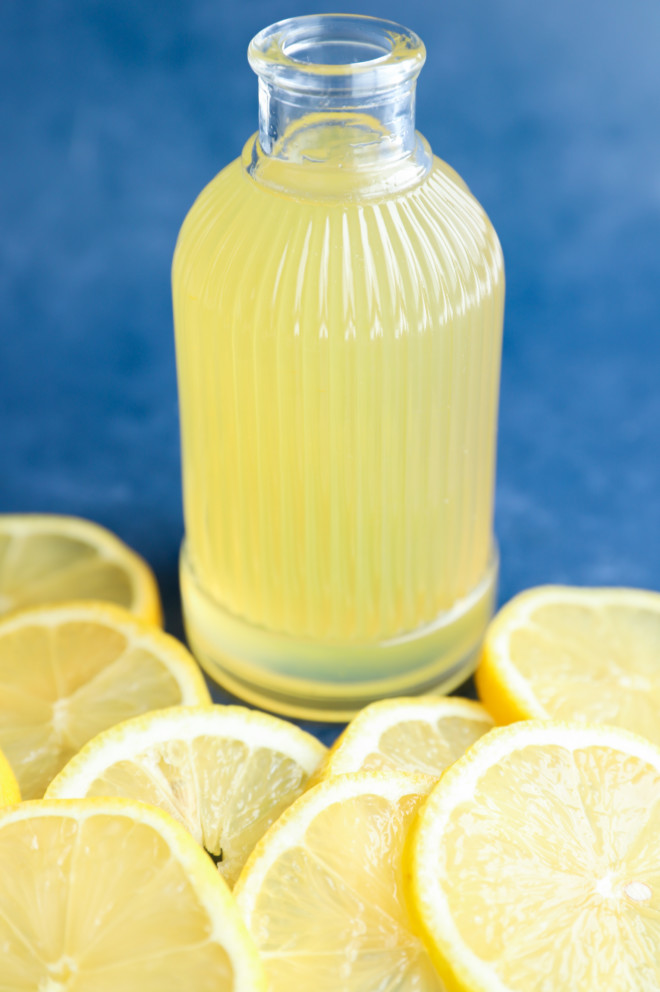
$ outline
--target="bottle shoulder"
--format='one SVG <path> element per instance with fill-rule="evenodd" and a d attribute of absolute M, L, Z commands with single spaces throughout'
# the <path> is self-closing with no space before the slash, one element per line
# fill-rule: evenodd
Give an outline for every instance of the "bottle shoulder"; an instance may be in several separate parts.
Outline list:
<path fill-rule="evenodd" d="M 467 283 L 483 275 L 500 282 L 504 276 L 501 246 L 489 218 L 456 170 L 434 155 L 431 169 L 421 182 L 394 195 L 368 198 L 297 195 L 262 184 L 247 172 L 243 161 L 237 158 L 217 174 L 199 195 L 183 223 L 174 257 L 174 276 L 209 285 L 210 281 L 229 278 L 228 272 L 241 260 L 264 278 L 264 259 L 271 259 L 267 268 L 272 274 L 279 270 L 272 260 L 280 258 L 285 269 L 294 254 L 301 253 L 310 269 L 325 265 L 338 278 L 346 279 L 351 268 L 359 269 L 370 258 L 374 272 L 388 272 L 387 259 L 397 258 L 399 265 L 418 272 L 418 280 L 435 282 L 451 281 L 457 276 Z"/>
<path fill-rule="evenodd" d="M 349 211 L 369 207 L 380 208 L 413 199 L 416 192 L 423 190 L 433 198 L 442 200 L 451 187 L 456 187 L 470 198 L 475 199 L 466 182 L 450 164 L 430 152 L 427 145 L 430 168 L 404 187 L 372 184 L 367 169 L 361 183 L 357 172 L 354 185 L 349 187 L 339 181 L 343 178 L 336 169 L 320 173 L 321 180 L 312 179 L 313 167 L 307 176 L 304 168 L 297 166 L 286 176 L 287 163 L 281 163 L 280 184 L 259 179 L 260 173 L 251 168 L 253 139 L 246 143 L 243 154 L 226 165 L 206 184 L 193 203 L 184 223 L 202 213 L 206 214 L 210 205 L 218 216 L 225 206 L 233 201 L 240 201 L 244 210 L 249 210 L 261 199 L 263 206 L 299 209 L 312 206 L 320 211 Z"/>

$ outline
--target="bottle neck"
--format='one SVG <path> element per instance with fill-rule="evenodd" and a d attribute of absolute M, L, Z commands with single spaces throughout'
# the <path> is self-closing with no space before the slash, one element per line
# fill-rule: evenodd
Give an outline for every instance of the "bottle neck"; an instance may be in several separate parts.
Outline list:
<path fill-rule="evenodd" d="M 259 77 L 259 137 L 250 154 L 248 168 L 254 178 L 276 185 L 324 186 L 331 191 L 392 189 L 420 180 L 430 168 L 430 150 L 415 130 L 415 83 L 424 60 L 424 48 L 417 36 L 393 23 L 364 17 L 343 15 L 323 15 L 289 19 L 266 29 L 251 42 L 249 60 Z M 289 179 L 282 180 L 287 166 Z"/>
<path fill-rule="evenodd" d="M 316 149 L 317 154 L 341 156 L 375 157 L 381 155 L 401 158 L 414 153 L 416 143 L 415 126 L 415 81 L 409 80 L 377 99 L 371 94 L 330 92 L 325 94 L 295 92 L 261 78 L 259 82 L 259 141 L 264 154 L 297 159 Z M 347 129 L 344 141 L 339 140 L 343 128 Z M 321 151 L 326 140 L 331 138 L 325 151 Z"/>

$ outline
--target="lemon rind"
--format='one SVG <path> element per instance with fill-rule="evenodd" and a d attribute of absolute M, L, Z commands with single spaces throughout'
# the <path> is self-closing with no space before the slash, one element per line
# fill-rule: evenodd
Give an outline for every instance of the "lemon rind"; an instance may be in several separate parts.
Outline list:
<path fill-rule="evenodd" d="M 16 777 L 10 764 L 3 752 L 0 750 L 0 808 L 20 803 L 21 799 L 20 789 Z"/>

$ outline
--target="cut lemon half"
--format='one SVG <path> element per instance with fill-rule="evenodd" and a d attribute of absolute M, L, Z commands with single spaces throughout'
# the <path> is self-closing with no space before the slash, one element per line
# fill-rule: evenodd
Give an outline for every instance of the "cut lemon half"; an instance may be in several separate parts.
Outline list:
<path fill-rule="evenodd" d="M 20 802 L 21 797 L 19 787 L 11 767 L 4 754 L 0 750 L 0 807 Z"/>
<path fill-rule="evenodd" d="M 79 603 L 25 610 L 0 619 L 0 745 L 13 768 L 24 799 L 40 797 L 53 777 L 83 744 L 109 726 L 146 711 L 173 705 L 210 703 L 210 697 L 199 668 L 189 652 L 178 641 L 154 627 L 145 624 L 121 608 L 104 603 Z"/>
<path fill-rule="evenodd" d="M 618 725 L 643 735 L 660 745 L 660 593 L 629 589 L 585 589 L 549 586 L 532 589 L 515 597 L 498 614 L 488 629 L 476 678 L 480 698 L 499 724 L 527 718 L 578 720 Z"/>
<path fill-rule="evenodd" d="M 144 805 L 120 800 L 89 800 L 77 802 L 31 802 L 0 811 L 0 938 L 3 992 L 172 992 L 189 989 L 198 992 L 261 992 L 265 987 L 257 952 L 237 912 L 230 893 L 210 861 L 182 827 L 160 811 Z"/>
<path fill-rule="evenodd" d="M 612 727 L 528 721 L 491 732 L 445 772 L 422 810 L 412 840 L 412 898 L 439 969 L 449 989 L 464 992 L 542 992 L 650 992 L 660 985 L 660 749 L 639 736 Z"/>
<path fill-rule="evenodd" d="M 145 561 L 113 534 L 99 525 L 79 518 L 53 515 L 25 514 L 21 515 L 0 515 L 0 614 L 31 606 L 73 600 L 103 600 L 122 606 L 148 622 L 158 625 L 162 624 L 162 612 L 158 587 L 152 571 Z"/>
<path fill-rule="evenodd" d="M 297 798 L 327 750 L 316 738 L 284 720 L 237 706 L 178 707 L 147 714 L 109 729 L 89 742 L 54 779 L 47 792 L 49 798 L 68 798 L 92 796 L 124 796 L 159 806 L 180 821 L 212 857 L 226 881 L 233 885 L 250 851 L 275 819 Z"/>
<path fill-rule="evenodd" d="M 251 854 L 234 891 L 238 905 L 259 948 L 272 992 L 309 989 L 318 992 L 412 992 L 438 992 L 443 988 L 412 920 L 404 896 L 402 855 L 411 823 L 428 787 L 428 777 L 396 772 L 344 775 L 322 782 L 299 798 L 276 822 Z"/>
<path fill-rule="evenodd" d="M 417 772 L 437 777 L 479 738 L 493 727 L 493 719 L 481 704 L 457 697 L 398 698 L 380 701 L 367 706 L 352 720 L 330 750 L 319 771 L 318 778 L 366 770 L 393 769 Z"/>

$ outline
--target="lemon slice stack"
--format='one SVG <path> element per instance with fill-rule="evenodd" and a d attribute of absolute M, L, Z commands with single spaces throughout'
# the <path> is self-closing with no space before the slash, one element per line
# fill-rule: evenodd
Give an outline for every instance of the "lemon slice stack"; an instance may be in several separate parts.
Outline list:
<path fill-rule="evenodd" d="M 283 720 L 236 706 L 210 706 L 206 707 L 178 707 L 154 712 L 114 727 L 95 737 L 74 757 L 51 784 L 46 795 L 50 798 L 117 796 L 132 798 L 160 807 L 184 825 L 215 862 L 220 873 L 229 884 L 234 884 L 249 853 L 271 824 L 298 797 L 327 750 L 315 738 Z"/>
<path fill-rule="evenodd" d="M 376 702 L 357 715 L 328 752 L 314 737 L 286 721 L 239 706 L 214 706 L 197 664 L 184 646 L 157 628 L 161 613 L 157 587 L 148 566 L 107 532 L 87 522 L 51 517 L 0 517 L 0 991 L 13 992 L 294 992 L 660 992 L 660 594 L 631 590 L 583 590 L 549 586 L 526 592 L 503 608 L 487 632 L 476 680 L 481 702 L 427 697 Z"/>

